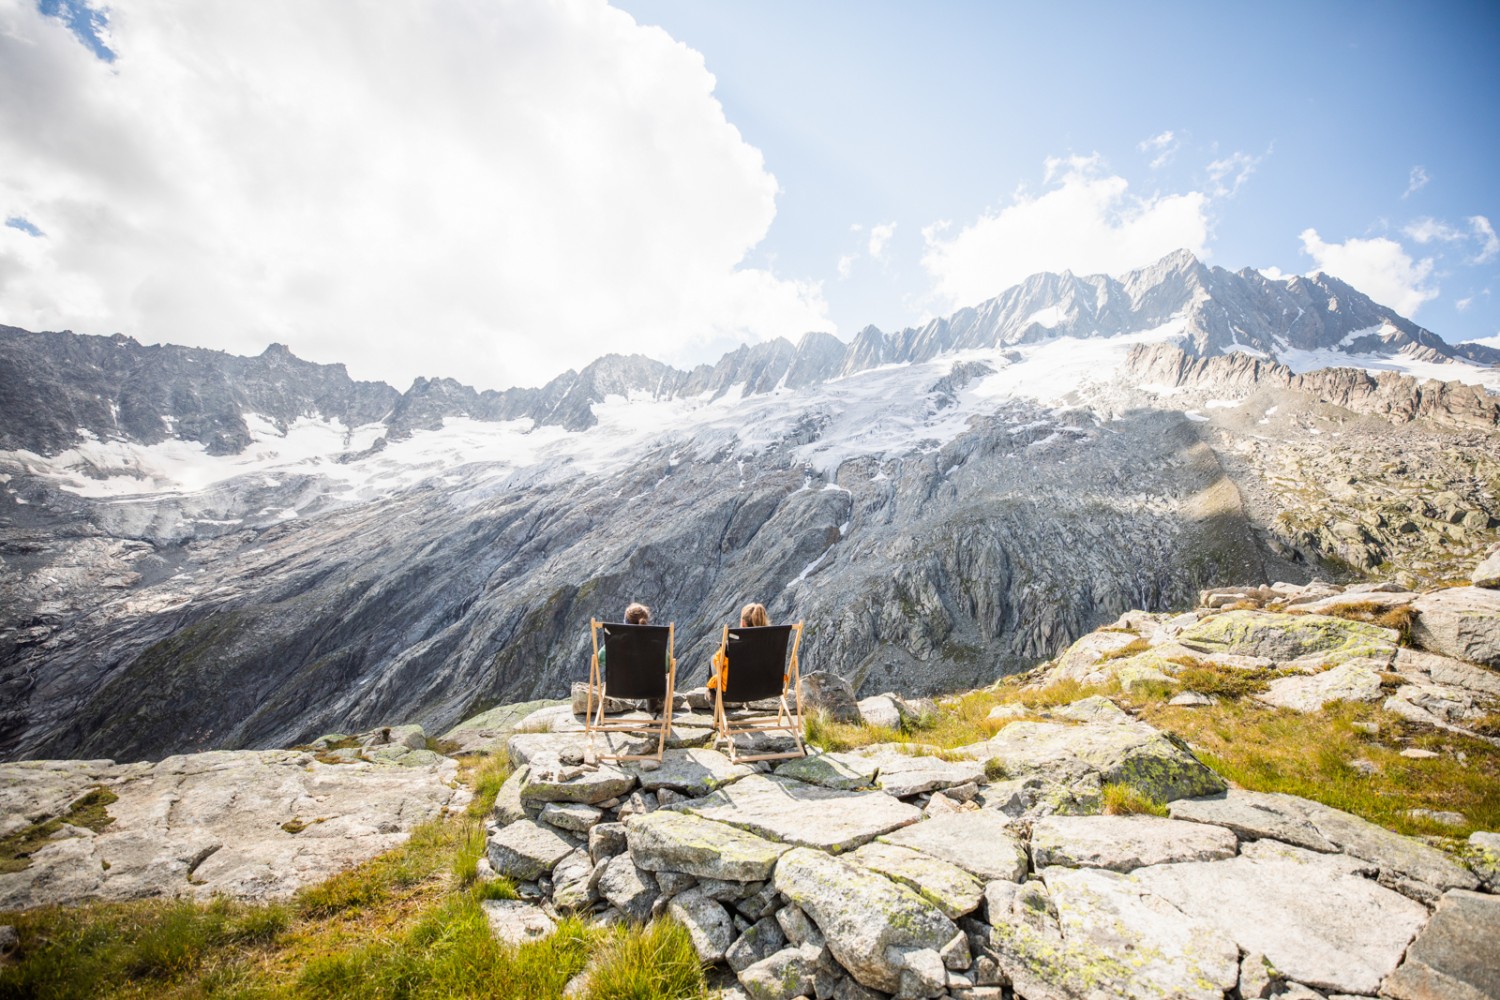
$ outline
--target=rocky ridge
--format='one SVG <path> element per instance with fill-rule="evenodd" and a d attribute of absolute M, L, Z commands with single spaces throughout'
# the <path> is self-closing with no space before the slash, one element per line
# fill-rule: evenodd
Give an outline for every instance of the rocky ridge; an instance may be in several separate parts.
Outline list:
<path fill-rule="evenodd" d="M 642 599 L 678 626 L 680 661 L 702 664 L 724 619 L 752 595 L 779 620 L 807 620 L 806 662 L 840 665 L 864 696 L 892 688 L 922 694 L 971 687 L 1049 656 L 1128 609 L 1184 606 L 1199 590 L 1232 580 L 1395 579 L 1410 589 L 1454 581 L 1500 534 L 1492 404 L 1476 390 L 1353 372 L 1294 374 L 1246 351 L 1423 352 L 1425 334 L 1329 278 L 1271 282 L 1175 256 L 1120 280 L 1042 274 L 981 307 L 895 335 L 868 330 L 847 347 L 825 336 L 745 349 L 687 374 L 641 358 L 608 358 L 549 387 L 491 395 L 445 380 L 422 380 L 403 396 L 272 350 L 258 359 L 68 335 L 0 337 L 21 378 L 5 379 L 5 430 L 21 435 L 35 412 L 43 452 L 88 431 L 71 472 L 11 451 L 0 466 L 0 756 L 150 758 L 202 749 L 286 747 L 332 729 L 365 729 L 402 712 L 436 732 L 493 705 L 560 697 L 587 670 L 583 622 Z M 135 494 L 158 476 L 132 442 L 183 443 L 196 471 L 204 445 L 247 460 L 307 432 L 333 433 L 328 453 L 184 490 Z M 1107 359 L 1033 399 L 1025 390 L 1080 353 Z M 621 411 L 656 406 L 653 434 L 630 436 Z M 1160 336 L 1182 345 L 1128 354 L 1130 343 Z M 247 428 L 257 447 L 234 454 Z"/>
<path fill-rule="evenodd" d="M 1232 789 L 1177 742 L 1098 696 L 1052 708 L 1001 705 L 993 738 L 943 754 L 917 744 L 881 745 L 756 766 L 736 766 L 714 748 L 687 692 L 663 763 L 614 764 L 598 758 L 569 705 L 542 709 L 522 726 L 547 732 L 509 737 L 509 751 L 521 764 L 498 800 L 487 855 L 494 872 L 519 880 L 525 902 L 497 908 L 494 920 L 546 921 L 565 911 L 638 922 L 666 913 L 686 925 L 701 959 L 724 972 L 727 998 L 955 997 L 963 1000 L 1122 997 L 1463 997 L 1500 995 L 1500 878 L 1494 833 L 1476 833 L 1459 857 L 1305 798 Z M 1132 611 L 1034 672 L 1028 684 L 1039 691 L 1060 681 L 1169 684 L 1190 663 L 1281 674 L 1261 697 L 1270 704 L 1311 712 L 1334 700 L 1373 699 L 1408 719 L 1473 735 L 1463 724 L 1494 715 L 1500 698 L 1500 590 L 1470 587 L 1417 595 L 1393 586 L 1278 585 L 1207 590 L 1197 611 L 1171 616 Z M 1169 805 L 1168 817 L 1099 814 L 1103 791 L 1113 785 Z M 1411 647 L 1399 631 L 1339 615 L 1409 611 Z M 909 708 L 892 694 L 859 703 L 872 721 Z"/>
<path fill-rule="evenodd" d="M 1496 995 L 1500 912 L 1500 834 L 1476 831 L 1460 851 L 1447 851 L 1306 798 L 1232 788 L 1181 742 L 1097 695 L 1062 704 L 1025 700 L 1062 682 L 1180 687 L 1194 664 L 1272 678 L 1258 697 L 1291 711 L 1318 711 L 1332 700 L 1373 699 L 1408 719 L 1485 739 L 1500 696 L 1500 550 L 1470 571 L 1476 585 L 1414 594 L 1395 585 L 1282 584 L 1207 589 L 1187 614 L 1129 611 L 1025 676 L 1021 702 L 996 707 L 989 738 L 947 752 L 905 741 L 760 764 L 735 764 L 713 745 L 706 691 L 681 690 L 664 761 L 611 762 L 599 754 L 644 747 L 628 737 L 587 739 L 574 701 L 488 712 L 444 735 L 469 753 L 505 745 L 516 768 L 496 799 L 481 876 L 513 878 L 522 900 L 484 903 L 496 935 L 515 942 L 543 937 L 564 912 L 604 921 L 644 921 L 665 915 L 683 924 L 728 998 L 1038 1000 L 1116 997 L 1453 998 Z M 196 754 L 152 765 L 44 761 L 0 766 L 7 811 L 29 822 L 60 815 L 99 784 L 113 791 L 116 822 L 97 832 L 64 826 L 21 873 L 0 874 L 1 906 L 152 895 L 276 897 L 387 845 L 415 820 L 463 803 L 451 785 L 452 767 L 415 727 L 386 727 L 351 737 L 333 733 L 298 751 Z M 830 714 L 891 727 L 934 708 L 889 692 L 860 699 L 834 675 L 807 685 Z M 1111 788 L 1167 805 L 1169 816 L 1100 814 Z M 319 841 L 347 849 L 334 859 Z"/>
<path fill-rule="evenodd" d="M 394 847 L 421 821 L 463 808 L 470 794 L 456 782 L 456 761 L 429 750 L 420 727 L 401 725 L 352 736 L 337 734 L 297 750 L 223 751 L 169 757 L 157 763 L 118 764 L 108 760 L 50 760 L 0 764 L 0 842 L 25 854 L 0 869 L 0 911 L 101 900 L 116 901 L 166 896 L 207 900 L 219 895 L 251 900 L 280 899 Z M 83 805 L 103 800 L 103 820 L 86 826 L 77 819 Z"/>

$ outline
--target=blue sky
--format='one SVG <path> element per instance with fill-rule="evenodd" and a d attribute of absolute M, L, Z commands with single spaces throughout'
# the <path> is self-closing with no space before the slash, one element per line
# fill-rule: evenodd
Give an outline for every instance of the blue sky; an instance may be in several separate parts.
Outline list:
<path fill-rule="evenodd" d="M 1500 208 L 1496 178 L 1500 7 L 1492 3 L 1042 4 L 634 0 L 470 0 L 417 6 L 362 0 L 41 0 L 0 0 L 0 323 L 259 352 L 270 342 L 403 388 L 416 376 L 454 375 L 483 389 L 541 382 L 609 351 L 636 351 L 686 366 L 742 343 L 824 329 L 847 339 L 868 323 L 890 330 L 984 300 L 1039 269 L 1120 274 L 1184 245 L 1220 267 L 1332 272 L 1452 341 L 1500 337 Z"/>
<path fill-rule="evenodd" d="M 623 0 L 618 5 L 703 53 L 729 120 L 761 151 L 781 186 L 777 217 L 756 253 L 785 273 L 821 276 L 832 316 L 846 333 L 870 321 L 887 329 L 914 321 L 931 306 L 921 266 L 923 228 L 944 219 L 960 225 L 1009 204 L 1018 189 L 1044 190 L 1044 160 L 1095 154 L 1139 196 L 1215 190 L 1208 166 L 1239 155 L 1249 175 L 1209 207 L 1208 259 L 1230 269 L 1271 266 L 1292 274 L 1317 267 L 1299 235 L 1311 227 L 1328 243 L 1383 237 L 1398 242 L 1415 261 L 1433 258 L 1432 275 L 1421 285 L 1440 294 L 1419 306 L 1417 319 L 1454 341 L 1500 333 L 1500 306 L 1491 296 L 1500 274 L 1500 256 L 1473 266 L 1484 247 L 1474 239 L 1418 242 L 1403 230 L 1427 218 L 1470 233 L 1476 214 L 1500 223 L 1500 120 L 1492 103 L 1500 91 L 1500 5 L 1489 3 L 1054 4 L 835 2 L 696 3 L 691 0 Z M 885 262 L 863 257 L 841 281 L 829 264 L 860 247 L 849 227 L 896 223 Z M 1142 148 L 1142 142 L 1171 132 L 1171 144 Z"/>

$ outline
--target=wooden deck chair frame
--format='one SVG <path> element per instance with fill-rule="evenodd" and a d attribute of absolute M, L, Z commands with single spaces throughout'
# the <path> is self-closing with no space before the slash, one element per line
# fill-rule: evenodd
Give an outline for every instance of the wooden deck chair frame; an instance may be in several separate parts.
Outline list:
<path fill-rule="evenodd" d="M 783 665 L 783 679 L 778 710 L 774 718 L 768 714 L 738 719 L 731 723 L 725 706 L 724 683 L 715 688 L 715 747 L 722 741 L 727 744 L 726 754 L 734 763 L 802 757 L 807 754 L 803 738 L 803 715 L 800 671 L 798 657 L 803 623 L 791 625 L 789 656 Z M 796 751 L 745 755 L 739 752 L 733 739 L 737 735 L 783 732 L 791 735 L 796 743 Z M 725 626 L 719 649 L 721 655 L 727 656 L 731 631 L 739 632 L 752 630 Z M 788 694 L 793 696 L 793 705 L 788 704 Z"/>
<path fill-rule="evenodd" d="M 650 721 L 624 719 L 605 721 L 604 712 L 608 691 L 604 668 L 600 664 L 600 632 L 607 624 L 626 628 L 652 627 L 607 623 L 591 619 L 592 654 L 585 720 L 585 728 L 590 755 L 599 760 L 662 760 L 671 723 L 675 690 L 676 661 L 674 654 L 675 629 L 673 624 L 666 625 L 667 635 L 666 661 L 663 690 L 661 695 L 663 706 L 659 717 Z M 593 754 L 595 733 L 631 733 L 658 736 L 656 753 L 634 754 Z M 656 698 L 655 693 L 646 695 L 625 695 L 624 698 Z"/>

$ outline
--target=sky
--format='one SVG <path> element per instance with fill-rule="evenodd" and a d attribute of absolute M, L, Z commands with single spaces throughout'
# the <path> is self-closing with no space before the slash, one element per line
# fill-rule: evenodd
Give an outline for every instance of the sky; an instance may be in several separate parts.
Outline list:
<path fill-rule="evenodd" d="M 392 4 L 386 0 L 0 0 L 0 323 L 259 353 L 270 343 L 405 389 L 415 376 L 450 376 L 482 389 L 539 384 L 608 352 L 641 353 L 680 365 L 709 361 L 739 344 L 822 329 L 848 339 L 869 323 L 891 331 L 983 301 L 1040 270 L 1122 274 L 1184 246 L 1212 265 L 1289 274 L 1326 270 L 1451 341 L 1500 341 L 1500 115 L 1500 7 L 1492 3 L 916 3 L 765 0 L 451 0 Z"/>

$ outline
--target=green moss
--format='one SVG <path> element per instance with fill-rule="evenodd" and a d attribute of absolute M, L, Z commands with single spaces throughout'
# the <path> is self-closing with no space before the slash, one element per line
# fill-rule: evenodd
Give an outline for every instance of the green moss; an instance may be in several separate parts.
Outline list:
<path fill-rule="evenodd" d="M 108 827 L 115 819 L 108 814 L 107 806 L 117 801 L 118 795 L 103 786 L 97 786 L 73 802 L 64 814 L 35 823 L 14 833 L 0 841 L 0 873 L 12 873 L 26 870 L 31 865 L 31 855 L 45 846 L 67 825 L 87 828 L 97 833 Z"/>

